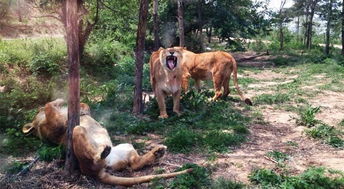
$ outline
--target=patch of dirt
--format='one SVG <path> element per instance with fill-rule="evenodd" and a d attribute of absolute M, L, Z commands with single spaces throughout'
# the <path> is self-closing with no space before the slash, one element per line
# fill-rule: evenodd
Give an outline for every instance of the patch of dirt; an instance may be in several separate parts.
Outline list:
<path fill-rule="evenodd" d="M 323 92 L 319 94 L 315 97 L 309 100 L 310 104 L 314 107 L 315 107 L 319 106 L 321 111 L 320 112 L 316 114 L 316 119 L 318 119 L 332 126 L 337 126 L 343 119 L 344 121 L 344 93 L 335 92 L 331 91 L 321 91 Z"/>

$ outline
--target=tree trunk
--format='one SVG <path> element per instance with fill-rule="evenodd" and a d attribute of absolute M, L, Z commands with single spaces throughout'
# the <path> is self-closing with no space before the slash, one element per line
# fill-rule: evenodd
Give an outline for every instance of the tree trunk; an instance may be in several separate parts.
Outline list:
<path fill-rule="evenodd" d="M 77 165 L 77 160 L 75 156 L 74 157 L 73 146 L 72 135 L 74 127 L 80 123 L 80 101 L 79 70 L 80 57 L 79 50 L 79 38 L 78 15 L 78 2 L 81 3 L 83 2 L 79 0 L 67 0 L 65 4 L 66 6 L 66 30 L 68 58 L 69 68 L 69 86 L 68 109 L 67 136 L 67 148 L 66 155 L 65 168 L 66 172 L 70 174 L 76 169 Z"/>
<path fill-rule="evenodd" d="M 286 2 L 286 0 L 281 0 L 281 2 L 279 12 L 279 25 L 280 41 L 280 50 L 283 50 L 284 46 L 284 40 L 283 25 L 284 20 L 283 13 L 283 9 Z"/>
<path fill-rule="evenodd" d="M 328 55 L 330 54 L 330 29 L 331 25 L 332 13 L 332 8 L 333 0 L 329 0 L 327 20 L 326 36 L 326 43 L 325 50 L 325 54 Z"/>
<path fill-rule="evenodd" d="M 202 14 L 202 0 L 198 0 L 197 10 L 198 14 L 198 29 L 200 37 L 199 39 L 200 39 L 201 47 L 202 51 L 204 49 L 203 46 L 203 38 L 202 31 L 203 27 Z"/>
<path fill-rule="evenodd" d="M 137 32 L 136 45 L 135 53 L 136 59 L 135 81 L 134 101 L 133 104 L 133 113 L 135 114 L 139 114 L 143 112 L 142 91 L 142 85 L 143 69 L 144 47 L 145 40 L 146 30 L 148 11 L 148 0 L 140 0 L 139 20 Z"/>
<path fill-rule="evenodd" d="M 185 45 L 184 27 L 184 23 L 183 8 L 183 0 L 178 0 L 178 15 L 179 31 L 179 40 L 180 38 L 179 46 L 184 47 Z"/>
<path fill-rule="evenodd" d="M 310 19 L 309 17 L 308 29 L 307 34 L 306 45 L 307 49 L 310 49 L 312 45 L 312 39 L 313 19 L 315 11 L 316 5 L 318 1 L 319 0 L 313 0 L 311 6 Z"/>
<path fill-rule="evenodd" d="M 297 26 L 296 27 L 297 41 L 301 40 L 300 39 L 300 34 L 299 36 L 300 32 L 300 15 L 299 17 L 298 15 L 296 24 Z"/>
<path fill-rule="evenodd" d="M 158 0 L 154 0 L 153 3 L 153 25 L 154 41 L 154 50 L 158 50 L 160 46 L 159 31 L 159 25 L 158 8 Z"/>
<path fill-rule="evenodd" d="M 212 26 L 210 26 L 209 31 L 207 34 L 208 38 L 208 43 L 210 44 L 211 43 L 212 31 Z"/>
<path fill-rule="evenodd" d="M 341 38 L 342 44 L 342 49 L 341 54 L 344 55 L 344 0 L 342 1 L 342 5 L 341 20 L 342 24 L 341 29 L 341 34 L 342 40 Z"/>

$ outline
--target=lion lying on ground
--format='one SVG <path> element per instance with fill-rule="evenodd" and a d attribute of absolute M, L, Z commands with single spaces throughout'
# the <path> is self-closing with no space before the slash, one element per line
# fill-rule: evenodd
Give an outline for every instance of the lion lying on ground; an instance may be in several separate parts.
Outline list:
<path fill-rule="evenodd" d="M 187 50 L 184 47 L 182 51 L 183 58 L 182 63 L 184 70 L 182 86 L 185 91 L 189 90 L 188 89 L 188 81 L 191 76 L 195 81 L 197 90 L 201 89 L 200 88 L 200 80 L 208 80 L 212 79 L 214 87 L 215 93 L 213 100 L 216 100 L 222 96 L 226 97 L 230 93 L 229 84 L 231 74 L 233 73 L 233 81 L 238 93 L 243 101 L 249 105 L 253 105 L 250 99 L 244 97 L 238 85 L 237 76 L 237 64 L 234 58 L 228 53 L 221 51 L 212 52 L 208 52 L 197 54 Z M 221 90 L 223 86 L 223 94 Z"/>
<path fill-rule="evenodd" d="M 166 111 L 165 98 L 168 95 L 172 95 L 173 99 L 173 110 L 176 114 L 180 115 L 180 102 L 181 88 L 182 76 L 183 72 L 181 63 L 182 59 L 182 55 L 181 52 L 182 48 L 174 47 L 176 48 L 169 48 L 165 49 L 161 48 L 157 51 L 153 52 L 150 58 L 150 79 L 153 91 L 156 97 L 158 104 L 160 112 L 159 118 L 167 118 L 168 116 Z"/>
<path fill-rule="evenodd" d="M 88 105 L 81 103 L 80 106 L 80 125 L 74 128 L 72 139 L 74 152 L 78 160 L 80 169 L 82 173 L 88 175 L 96 177 L 102 182 L 108 184 L 130 186 L 132 185 L 150 181 L 156 178 L 168 178 L 191 171 L 192 170 L 187 170 L 171 173 L 156 175 L 151 175 L 139 177 L 116 177 L 106 172 L 106 168 L 110 168 L 115 170 L 119 170 L 129 166 L 134 170 L 139 169 L 146 165 L 152 164 L 165 153 L 166 147 L 164 146 L 158 146 L 142 156 L 140 156 L 131 144 L 120 144 L 116 146 L 113 146 L 109 135 L 106 129 L 90 116 L 90 110 Z M 67 108 L 61 105 L 65 102 L 61 99 L 56 100 L 46 104 L 44 108 L 41 108 L 39 112 L 31 123 L 26 124 L 21 130 L 25 133 L 35 132 L 41 139 L 47 140 L 59 144 L 66 144 L 66 132 Z"/>

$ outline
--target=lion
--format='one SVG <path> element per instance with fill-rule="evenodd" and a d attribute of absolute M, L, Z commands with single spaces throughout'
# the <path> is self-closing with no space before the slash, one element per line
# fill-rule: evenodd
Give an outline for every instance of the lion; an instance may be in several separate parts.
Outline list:
<path fill-rule="evenodd" d="M 72 137 L 74 153 L 78 161 L 81 172 L 86 175 L 92 176 L 107 184 L 129 186 L 145 182 L 148 182 L 156 178 L 169 178 L 192 171 L 190 169 L 178 172 L 155 175 L 151 175 L 138 177 L 120 177 L 114 176 L 106 172 L 106 168 L 110 168 L 114 170 L 120 170 L 129 166 L 132 170 L 138 170 L 146 165 L 150 165 L 163 156 L 166 150 L 166 146 L 160 145 L 155 147 L 150 151 L 142 156 L 140 156 L 131 144 L 126 143 L 113 146 L 109 135 L 106 129 L 90 116 L 90 110 L 88 105 L 81 103 L 80 106 L 80 124 L 74 128 Z M 41 108 L 32 123 L 25 124 L 22 130 L 26 134 L 34 132 L 42 139 L 59 144 L 66 145 L 66 134 L 67 108 L 62 106 L 64 99 L 57 99 L 57 100 L 47 103 L 44 108 Z"/>
<path fill-rule="evenodd" d="M 225 97 L 229 95 L 230 91 L 229 84 L 231 74 L 233 73 L 233 81 L 238 93 L 243 101 L 249 105 L 253 105 L 250 99 L 244 97 L 238 85 L 237 72 L 237 64 L 234 58 L 228 53 L 221 51 L 212 52 L 208 52 L 197 54 L 190 51 L 186 50 L 186 48 L 182 48 L 182 54 L 183 58 L 182 63 L 184 72 L 182 82 L 182 86 L 183 90 L 188 91 L 188 81 L 191 76 L 195 81 L 195 87 L 200 91 L 200 80 L 208 80 L 212 79 L 214 87 L 215 93 L 214 97 L 211 99 L 215 100 L 219 99 L 221 96 Z M 223 94 L 221 90 L 223 86 Z"/>
<path fill-rule="evenodd" d="M 173 112 L 180 116 L 180 102 L 181 88 L 182 78 L 183 72 L 181 63 L 182 61 L 182 57 L 181 48 L 174 47 L 176 48 L 169 48 L 165 49 L 161 48 L 157 51 L 153 52 L 150 58 L 149 65 L 150 63 L 150 80 L 152 88 L 157 100 L 160 112 L 159 118 L 169 118 L 166 111 L 165 98 L 168 95 L 172 95 L 173 99 Z"/>

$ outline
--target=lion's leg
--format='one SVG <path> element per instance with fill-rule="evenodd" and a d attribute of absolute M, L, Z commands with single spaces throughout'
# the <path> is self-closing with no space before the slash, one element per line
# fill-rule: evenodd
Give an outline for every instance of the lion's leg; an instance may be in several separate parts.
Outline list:
<path fill-rule="evenodd" d="M 221 89 L 222 87 L 222 79 L 221 75 L 215 75 L 213 76 L 214 90 L 215 94 L 213 98 L 214 101 L 221 97 L 222 95 Z"/>
<path fill-rule="evenodd" d="M 80 126 L 76 126 L 73 130 L 73 134 L 72 138 L 73 142 L 73 149 L 76 156 L 79 160 L 80 161 L 87 159 L 87 160 L 91 160 L 94 164 L 99 165 L 100 163 L 105 165 L 105 163 L 104 159 L 109 153 L 111 149 L 112 148 L 108 146 L 104 146 L 104 148 L 99 148 L 97 149 L 92 143 L 87 135 L 87 130 L 84 128 Z M 87 166 L 93 166 L 91 165 L 84 165 Z"/>
<path fill-rule="evenodd" d="M 199 79 L 195 79 L 195 86 L 198 92 L 202 91 L 201 90 L 201 80 Z"/>
<path fill-rule="evenodd" d="M 173 112 L 175 112 L 179 117 L 180 113 L 180 100 L 181 90 L 178 90 L 177 92 L 173 94 Z"/>
<path fill-rule="evenodd" d="M 163 91 L 157 91 L 156 94 L 156 96 L 160 112 L 160 114 L 159 118 L 167 118 L 168 116 L 166 110 L 165 100 L 165 96 L 166 96 Z"/>
<path fill-rule="evenodd" d="M 156 146 L 156 147 L 152 149 L 152 150 L 142 156 L 139 156 L 136 150 L 134 150 L 131 152 L 129 161 L 130 165 L 133 170 L 137 170 L 147 165 L 154 163 L 155 161 L 163 156 L 166 150 L 166 147 L 164 146 Z"/>
<path fill-rule="evenodd" d="M 229 85 L 230 77 L 230 76 L 226 77 L 225 77 L 223 81 L 223 85 L 224 91 L 223 96 L 226 97 L 229 95 L 230 91 Z"/>
<path fill-rule="evenodd" d="M 54 101 L 50 102 L 46 104 L 44 108 L 46 119 L 49 122 L 54 120 L 59 116 L 61 115 L 60 111 L 58 109 L 64 102 L 64 100 L 62 99 L 57 99 Z"/>
<path fill-rule="evenodd" d="M 182 76 L 182 83 L 181 85 L 185 93 L 187 91 L 189 86 L 189 82 L 190 74 L 186 71 L 185 70 L 183 71 L 184 73 Z"/>

